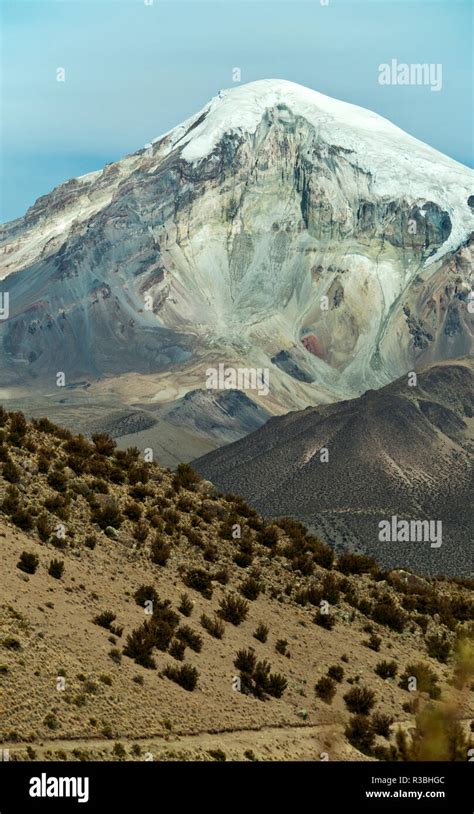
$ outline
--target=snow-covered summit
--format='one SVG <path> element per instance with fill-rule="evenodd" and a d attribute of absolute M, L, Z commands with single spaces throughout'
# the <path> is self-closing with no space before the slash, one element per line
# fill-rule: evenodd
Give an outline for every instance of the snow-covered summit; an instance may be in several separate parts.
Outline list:
<path fill-rule="evenodd" d="M 170 132 L 169 149 L 180 148 L 182 157 L 193 164 L 207 157 L 226 134 L 239 133 L 250 138 L 254 135 L 267 111 L 279 107 L 288 109 L 294 117 L 301 117 L 314 127 L 322 144 L 334 146 L 350 151 L 352 161 L 371 176 L 375 194 L 381 196 L 403 196 L 407 201 L 420 204 L 424 201 L 433 201 L 449 214 L 452 224 L 452 233 L 440 251 L 444 254 L 466 239 L 474 227 L 474 214 L 467 204 L 467 199 L 474 191 L 474 175 L 473 171 L 410 135 L 383 117 L 367 109 L 338 100 L 293 82 L 277 79 L 260 80 L 221 91 L 195 115 Z M 429 262 L 438 257 L 438 252 Z"/>

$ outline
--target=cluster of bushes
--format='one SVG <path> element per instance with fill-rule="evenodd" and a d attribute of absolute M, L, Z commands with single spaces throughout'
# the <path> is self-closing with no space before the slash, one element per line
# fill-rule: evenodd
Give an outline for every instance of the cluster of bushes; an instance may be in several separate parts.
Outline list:
<path fill-rule="evenodd" d="M 318 607 L 323 600 L 332 605 L 337 604 L 340 598 L 340 589 L 338 580 L 333 573 L 328 573 L 320 580 L 313 579 L 307 586 L 297 591 L 294 596 L 295 602 L 301 605 L 305 605 L 309 604 Z"/>
<path fill-rule="evenodd" d="M 195 631 L 187 625 L 179 625 L 180 617 L 170 606 L 170 602 L 160 600 L 153 586 L 140 586 L 134 594 L 135 601 L 146 608 L 149 601 L 150 617 L 128 635 L 123 651 L 124 655 L 134 659 L 141 666 L 152 669 L 156 666 L 153 656 L 154 648 L 163 652 L 167 651 L 178 660 L 182 660 L 187 646 L 196 652 L 201 652 L 203 642 L 202 637 Z M 189 609 L 188 598 L 183 594 L 180 606 Z"/>
<path fill-rule="evenodd" d="M 289 559 L 293 570 L 301 572 L 306 577 L 313 573 L 315 564 L 327 569 L 331 569 L 334 561 L 334 553 L 332 548 L 317 537 L 309 534 L 303 524 L 288 518 L 282 518 L 276 522 L 289 538 L 289 543 L 282 548 L 284 556 Z"/>
<path fill-rule="evenodd" d="M 167 665 L 162 672 L 163 675 L 176 683 L 187 691 L 193 691 L 197 685 L 199 674 L 197 669 L 188 664 L 184 664 L 179 667 L 171 665 Z"/>
<path fill-rule="evenodd" d="M 337 562 L 337 568 L 342 574 L 348 575 L 375 574 L 379 569 L 377 564 L 373 557 L 366 555 L 349 552 L 345 552 L 340 555 Z"/>
<path fill-rule="evenodd" d="M 375 736 L 379 735 L 388 739 L 390 736 L 390 727 L 393 721 L 389 716 L 376 713 L 370 718 L 367 714 L 356 713 L 350 720 L 345 730 L 345 734 L 351 744 L 360 751 L 365 754 L 378 756 L 382 759 L 390 759 L 391 755 L 386 755 L 373 749 Z"/>
<path fill-rule="evenodd" d="M 281 674 L 275 673 L 271 673 L 271 666 L 267 660 L 258 661 L 252 648 L 247 650 L 242 649 L 237 652 L 234 662 L 234 666 L 240 671 L 240 688 L 243 693 L 248 695 L 252 695 L 261 700 L 265 700 L 269 696 L 280 698 L 287 688 L 287 679 Z"/>

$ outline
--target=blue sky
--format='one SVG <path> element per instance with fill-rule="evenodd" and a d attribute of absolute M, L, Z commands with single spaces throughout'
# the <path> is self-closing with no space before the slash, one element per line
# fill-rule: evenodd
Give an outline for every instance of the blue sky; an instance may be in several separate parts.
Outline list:
<path fill-rule="evenodd" d="M 473 166 L 472 80 L 472 3 L 468 0 L 328 0 L 327 7 L 318 0 L 216 0 L 207 3 L 200 0 L 153 0 L 151 6 L 140 0 L 0 0 L 3 24 L 1 121 L 2 159 L 0 170 L 0 221 L 21 216 L 34 200 L 62 181 L 100 167 L 136 149 L 197 111 L 221 88 L 232 86 L 232 68 L 240 67 L 243 82 L 264 78 L 282 78 L 296 81 L 327 94 L 375 110 L 415 136 L 464 163 Z M 442 63 L 443 89 L 433 93 L 429 87 L 378 85 L 378 65 L 393 59 L 408 63 Z M 56 82 L 56 70 L 64 67 L 66 82 Z"/>

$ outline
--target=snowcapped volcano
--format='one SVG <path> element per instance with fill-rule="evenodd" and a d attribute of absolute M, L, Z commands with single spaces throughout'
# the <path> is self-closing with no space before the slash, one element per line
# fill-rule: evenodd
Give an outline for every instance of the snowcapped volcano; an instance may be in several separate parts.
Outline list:
<path fill-rule="evenodd" d="M 280 121 L 290 123 L 298 118 L 306 120 L 316 130 L 321 143 L 347 150 L 356 157 L 359 167 L 372 175 L 374 187 L 379 195 L 404 195 L 416 202 L 428 194 L 447 210 L 452 217 L 453 229 L 444 251 L 466 238 L 473 224 L 467 225 L 461 214 L 472 188 L 472 179 L 467 178 L 465 167 L 409 135 L 389 121 L 369 110 L 331 98 L 318 92 L 286 80 L 261 80 L 235 88 L 223 90 L 195 116 L 171 132 L 170 146 L 181 146 L 183 159 L 196 163 L 211 153 L 226 134 L 235 133 L 254 138 L 268 111 L 273 110 Z"/>
<path fill-rule="evenodd" d="M 65 371 L 67 381 L 87 380 L 100 393 L 112 391 L 124 401 L 169 401 L 206 386 L 205 369 L 220 363 L 270 370 L 270 393 L 261 402 L 271 413 L 356 395 L 386 384 L 420 364 L 467 354 L 472 346 L 473 324 L 468 308 L 474 224 L 473 172 L 422 143 L 378 115 L 283 80 L 264 80 L 221 92 L 197 114 L 132 155 L 101 170 L 67 182 L 40 199 L 19 219 L 2 228 L 0 247 L 2 290 L 9 293 L 10 317 L 0 323 L 2 381 L 12 386 L 52 388 L 57 371 Z"/>

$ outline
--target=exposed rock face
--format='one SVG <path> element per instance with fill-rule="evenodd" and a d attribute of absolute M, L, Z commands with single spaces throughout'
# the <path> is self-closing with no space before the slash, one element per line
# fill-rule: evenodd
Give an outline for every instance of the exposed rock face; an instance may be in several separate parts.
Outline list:
<path fill-rule="evenodd" d="M 467 304 L 472 268 L 472 172 L 412 138 L 374 114 L 289 83 L 262 81 L 221 93 L 204 110 L 145 149 L 98 172 L 68 182 L 37 201 L 25 216 L 2 229 L 2 290 L 10 292 L 10 318 L 0 323 L 2 349 L 1 372 L 3 383 L 51 387 L 57 371 L 65 371 L 69 381 L 135 372 L 154 376 L 158 387 L 161 374 L 172 372 L 178 396 L 204 385 L 206 367 L 219 361 L 270 368 L 270 397 L 263 404 L 272 412 L 358 394 L 385 384 L 419 364 L 469 353 L 474 329 Z"/>
<path fill-rule="evenodd" d="M 418 374 L 416 386 L 409 386 L 408 375 L 377 391 L 369 391 L 357 399 L 311 408 L 274 418 L 254 433 L 195 461 L 193 465 L 222 491 L 241 494 L 262 513 L 270 517 L 288 515 L 299 519 L 337 547 L 354 548 L 373 554 L 382 565 L 391 568 L 406 567 L 433 575 L 440 573 L 468 575 L 472 573 L 472 466 L 474 379 L 472 362 L 467 359 L 431 366 Z M 442 521 L 442 541 L 439 547 L 432 547 L 429 541 L 396 539 L 388 541 L 379 538 L 379 523 L 395 516 L 403 520 Z"/>

